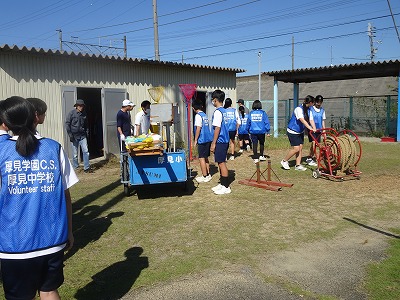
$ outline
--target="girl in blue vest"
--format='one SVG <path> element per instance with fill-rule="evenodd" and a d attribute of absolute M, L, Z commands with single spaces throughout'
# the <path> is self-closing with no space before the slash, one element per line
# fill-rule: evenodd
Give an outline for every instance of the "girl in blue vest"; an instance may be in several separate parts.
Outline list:
<path fill-rule="evenodd" d="M 227 122 L 226 111 L 223 105 L 225 94 L 222 90 L 215 90 L 212 94 L 212 103 L 216 109 L 213 114 L 212 120 L 213 134 L 213 138 L 210 149 L 211 152 L 214 152 L 214 160 L 218 165 L 219 170 L 220 174 L 220 184 L 219 184 L 211 189 L 215 194 L 220 195 L 227 194 L 231 193 L 231 188 L 229 187 L 228 170 L 226 162 L 226 157 L 228 149 L 229 143 L 229 134 Z"/>
<path fill-rule="evenodd" d="M 197 146 L 198 150 L 198 155 L 202 176 L 198 176 L 194 179 L 199 183 L 204 182 L 209 182 L 212 178 L 210 174 L 209 167 L 209 162 L 210 150 L 211 142 L 213 137 L 211 131 L 208 117 L 203 111 L 203 105 L 201 101 L 195 101 L 192 106 L 195 113 L 196 113 L 194 123 L 194 146 L 198 145 Z"/>
<path fill-rule="evenodd" d="M 247 126 L 248 114 L 245 113 L 245 107 L 243 106 L 239 106 L 239 115 L 241 123 L 241 124 L 238 129 L 238 135 L 240 148 L 239 153 L 243 153 L 244 149 L 245 150 L 249 151 L 251 147 L 250 138 L 249 134 L 247 130 Z"/>
<path fill-rule="evenodd" d="M 312 126 L 314 122 L 314 126 L 316 130 L 320 130 L 325 128 L 325 124 L 326 116 L 324 108 L 322 106 L 323 98 L 320 94 L 315 97 L 315 104 L 309 108 L 313 118 L 309 120 Z M 318 166 L 314 159 L 316 158 L 317 153 L 315 153 L 315 143 L 314 138 L 319 144 L 321 137 L 321 132 L 314 133 L 309 131 L 308 136 L 309 142 L 311 143 L 310 148 L 309 156 L 306 160 L 306 163 L 311 166 Z"/>
<path fill-rule="evenodd" d="M 232 102 L 231 98 L 227 98 L 224 103 L 224 107 L 226 111 L 228 128 L 229 134 L 229 140 L 230 138 L 229 144 L 230 152 L 231 156 L 230 156 L 229 160 L 234 160 L 235 146 L 235 138 L 238 134 L 238 128 L 240 125 L 240 120 L 238 112 L 235 108 L 232 107 Z"/>
<path fill-rule="evenodd" d="M 39 291 L 40 299 L 60 299 L 57 290 L 64 281 L 63 270 L 64 251 L 73 245 L 71 196 L 68 189 L 78 181 L 72 166 L 60 144 L 54 140 L 40 137 L 34 133 L 35 110 L 32 104 L 23 98 L 14 96 L 5 100 L 0 103 L 0 118 L 13 133 L 13 137 L 2 142 L 0 149 L 0 173 L 1 177 L 0 186 L 0 253 L 3 287 L 6 299 L 34 299 Z"/>
<path fill-rule="evenodd" d="M 266 159 L 264 156 L 264 151 L 265 137 L 267 133 L 269 137 L 270 126 L 269 119 L 266 113 L 262 108 L 261 100 L 255 100 L 252 106 L 252 110 L 249 115 L 247 122 L 246 128 L 250 134 L 253 146 L 253 157 L 255 164 L 259 161 L 265 161 Z M 260 144 L 260 154 L 257 153 L 258 143 Z"/>
<path fill-rule="evenodd" d="M 309 112 L 309 108 L 314 104 L 314 97 L 309 95 L 304 98 L 303 104 L 295 108 L 287 127 L 287 133 L 290 143 L 292 147 L 286 156 L 281 162 L 282 167 L 286 170 L 290 170 L 290 167 L 288 161 L 292 156 L 296 155 L 296 161 L 295 170 L 303 171 L 308 169 L 301 165 L 302 154 L 302 150 L 304 142 L 304 132 L 305 128 L 311 131 L 316 131 L 309 123 L 310 119 L 313 117 L 311 112 Z"/>

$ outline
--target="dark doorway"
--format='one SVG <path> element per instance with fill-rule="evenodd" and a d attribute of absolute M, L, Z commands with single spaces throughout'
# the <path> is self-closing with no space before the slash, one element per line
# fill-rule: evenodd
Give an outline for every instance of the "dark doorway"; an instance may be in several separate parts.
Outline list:
<path fill-rule="evenodd" d="M 88 142 L 88 146 L 90 155 L 90 159 L 92 159 L 105 156 L 103 150 L 104 146 L 103 139 L 103 126 L 102 113 L 101 92 L 101 88 L 81 88 L 77 87 L 77 98 L 85 101 L 85 107 L 87 114 L 89 130 Z"/>
<path fill-rule="evenodd" d="M 203 110 L 206 114 L 207 109 L 206 104 L 206 92 L 196 92 L 194 96 L 193 101 L 201 101 L 203 106 Z M 195 115 L 193 112 L 192 119 L 192 123 L 194 127 L 194 119 Z"/>

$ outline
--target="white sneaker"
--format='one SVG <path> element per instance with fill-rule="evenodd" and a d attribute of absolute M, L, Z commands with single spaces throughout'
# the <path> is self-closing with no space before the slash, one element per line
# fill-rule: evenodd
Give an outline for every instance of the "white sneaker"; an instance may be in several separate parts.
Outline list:
<path fill-rule="evenodd" d="M 250 145 L 247 145 L 246 148 L 247 151 L 250 151 Z"/>
<path fill-rule="evenodd" d="M 205 182 L 205 177 L 203 176 L 198 176 L 194 179 L 199 183 Z"/>
<path fill-rule="evenodd" d="M 255 164 L 259 162 L 259 159 L 255 159 L 253 160 Z"/>
<path fill-rule="evenodd" d="M 208 182 L 212 180 L 212 176 L 210 174 L 208 175 L 205 177 L 204 176 L 204 181 L 202 182 Z"/>
<path fill-rule="evenodd" d="M 214 191 L 215 194 L 220 195 L 227 194 L 231 193 L 231 191 L 230 187 L 228 187 L 222 186 L 221 188 L 216 191 Z"/>
<path fill-rule="evenodd" d="M 266 161 L 266 158 L 264 156 L 260 156 L 259 159 L 261 161 Z"/>
<path fill-rule="evenodd" d="M 230 156 L 229 160 L 234 160 L 235 159 L 233 155 L 231 156 Z"/>
<path fill-rule="evenodd" d="M 239 153 L 243 153 L 243 149 L 241 149 L 237 152 Z"/>
<path fill-rule="evenodd" d="M 223 187 L 225 187 L 223 185 L 219 184 L 211 189 L 213 190 L 211 191 L 215 192 L 222 188 Z"/>
<path fill-rule="evenodd" d="M 302 165 L 297 165 L 296 167 L 295 165 L 295 170 L 300 171 L 305 171 L 308 169 Z"/>
<path fill-rule="evenodd" d="M 282 167 L 286 170 L 290 170 L 290 167 L 288 161 L 286 161 L 282 160 L 281 163 Z"/>
<path fill-rule="evenodd" d="M 315 161 L 311 159 L 311 160 L 306 163 L 310 166 L 318 166 L 318 165 Z"/>
<path fill-rule="evenodd" d="M 313 161 L 313 159 L 309 157 L 306 159 L 306 162 L 307 164 Z"/>

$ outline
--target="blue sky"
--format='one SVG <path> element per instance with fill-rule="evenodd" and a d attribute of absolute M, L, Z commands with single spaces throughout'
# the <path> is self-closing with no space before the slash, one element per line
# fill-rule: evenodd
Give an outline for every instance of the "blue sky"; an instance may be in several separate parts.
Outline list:
<path fill-rule="evenodd" d="M 370 61 L 370 41 L 367 30 L 370 22 L 374 28 L 373 48 L 377 48 L 374 61 L 400 59 L 400 45 L 389 9 L 388 0 L 282 0 L 278 1 L 258 0 L 157 0 L 160 59 L 162 60 L 243 69 L 247 71 L 238 76 L 258 74 L 260 67 L 262 72 L 292 69 L 292 37 L 294 41 L 294 68 L 307 68 L 332 65 L 357 63 Z M 59 50 L 59 33 L 55 30 L 62 29 L 63 50 L 79 52 L 81 50 L 98 54 L 99 49 L 98 45 L 115 47 L 119 49 L 105 50 L 105 54 L 123 55 L 123 36 L 127 37 L 128 57 L 154 59 L 154 40 L 152 0 L 56 0 L 16 1 L 3 1 L 0 13 L 0 45 L 5 44 Z M 400 0 L 389 0 L 396 24 L 400 32 Z M 97 46 L 85 46 L 81 44 L 88 44 Z"/>

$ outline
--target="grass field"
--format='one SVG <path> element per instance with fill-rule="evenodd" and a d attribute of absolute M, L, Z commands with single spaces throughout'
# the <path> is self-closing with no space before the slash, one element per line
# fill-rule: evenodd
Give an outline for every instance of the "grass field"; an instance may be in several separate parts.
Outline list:
<path fill-rule="evenodd" d="M 344 218 L 371 225 L 378 224 L 388 231 L 400 226 L 399 219 L 400 205 L 397 188 L 400 184 L 400 145 L 396 143 L 363 143 L 363 151 L 359 169 L 363 172 L 361 180 L 347 180 L 343 182 L 312 178 L 310 170 L 303 172 L 281 170 L 279 162 L 288 150 L 288 143 L 286 137 L 267 140 L 267 152 L 271 159 L 276 180 L 295 185 L 291 188 L 285 188 L 277 193 L 239 184 L 240 179 L 251 178 L 256 168 L 247 153 L 227 163 L 230 171 L 232 195 L 215 196 L 210 189 L 218 183 L 218 174 L 214 174 L 212 182 L 199 185 L 189 180 L 187 192 L 178 184 L 150 185 L 139 188 L 136 194 L 125 198 L 119 176 L 119 163 L 112 160 L 91 174 L 79 173 L 80 182 L 71 189 L 73 199 L 75 247 L 66 254 L 65 271 L 65 282 L 59 291 L 63 299 L 118 299 L 130 291 L 157 283 L 170 281 L 181 277 L 209 270 L 217 270 L 228 265 L 245 265 L 257 270 L 259 257 L 276 253 L 286 249 L 293 249 L 303 244 L 321 240 L 329 240 L 344 230 L 355 225 Z M 372 299 L 399 299 L 392 297 L 379 298 L 378 290 L 400 293 L 399 273 L 390 269 L 399 263 L 399 240 L 393 240 L 386 262 L 370 267 L 366 290 Z M 385 269 L 388 273 L 378 281 L 376 277 Z M 192 162 L 194 176 L 198 165 Z"/>

